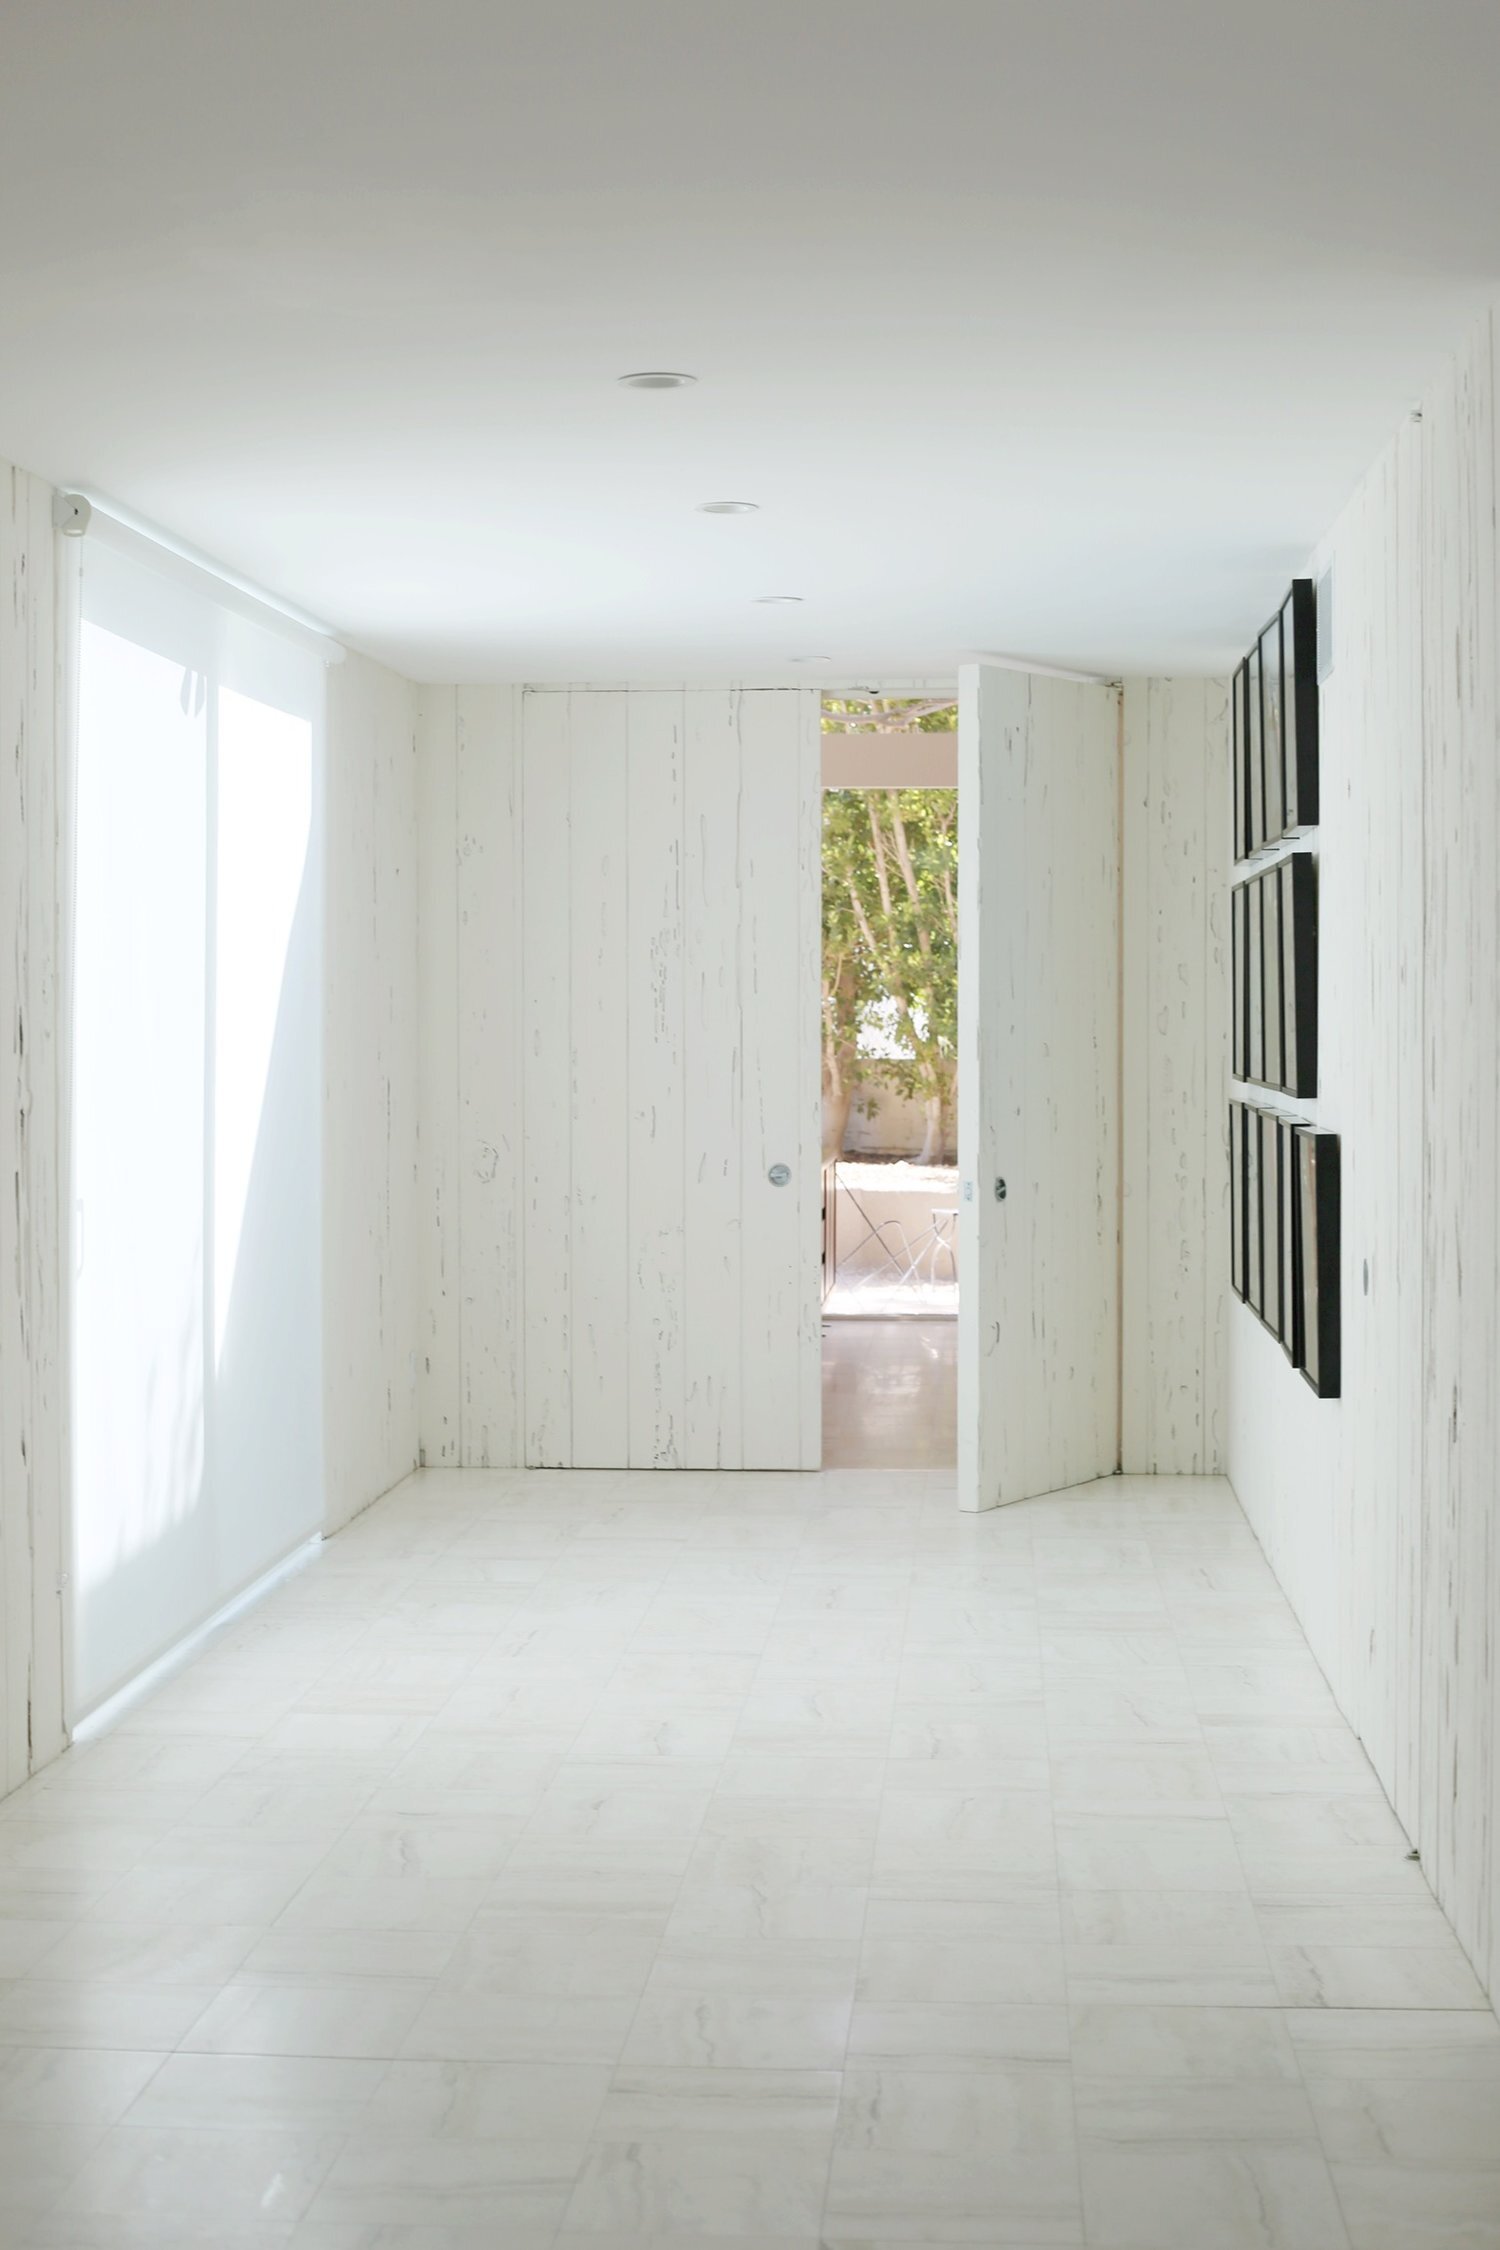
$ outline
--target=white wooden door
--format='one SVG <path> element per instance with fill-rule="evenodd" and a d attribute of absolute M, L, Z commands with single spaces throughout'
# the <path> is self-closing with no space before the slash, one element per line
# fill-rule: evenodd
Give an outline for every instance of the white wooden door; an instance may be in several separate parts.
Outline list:
<path fill-rule="evenodd" d="M 521 732 L 525 1461 L 534 1466 L 807 1469 L 820 1463 L 819 699 L 815 691 L 535 690 L 524 694 Z"/>
<path fill-rule="evenodd" d="M 1120 855 L 1118 699 L 1115 690 L 983 665 L 960 672 L 960 1265 L 959 1504 L 979 1510 L 1109 1475 L 1118 1464 L 1119 1340 L 1119 941 Z"/>

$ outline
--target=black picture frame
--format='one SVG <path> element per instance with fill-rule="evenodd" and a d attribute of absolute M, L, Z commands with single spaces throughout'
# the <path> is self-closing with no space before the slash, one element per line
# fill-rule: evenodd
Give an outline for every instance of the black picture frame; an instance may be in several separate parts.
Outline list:
<path fill-rule="evenodd" d="M 1260 881 L 1256 879 L 1246 884 L 1247 904 L 1246 957 L 1247 984 L 1245 1078 L 1253 1082 L 1262 1082 L 1264 1071 L 1264 1019 L 1262 893 Z"/>
<path fill-rule="evenodd" d="M 1237 1078 L 1247 1078 L 1250 1073 L 1250 886 L 1243 881 L 1230 895 L 1230 1068 Z"/>
<path fill-rule="evenodd" d="M 1232 755 L 1233 860 L 1237 863 L 1248 857 L 1246 724 L 1245 715 L 1245 684 L 1246 668 L 1243 661 L 1234 674 L 1230 692 Z"/>
<path fill-rule="evenodd" d="M 1283 760 L 1285 805 L 1284 833 L 1291 834 L 1318 825 L 1320 788 L 1319 692 L 1317 672 L 1317 592 L 1314 580 L 1295 579 L 1281 611 Z"/>
<path fill-rule="evenodd" d="M 1282 1263 L 1283 1282 L 1281 1335 L 1284 1349 L 1294 1369 L 1303 1366 L 1303 1312 L 1300 1276 L 1296 1142 L 1299 1121 L 1282 1118 L 1279 1122 L 1280 1152 Z"/>
<path fill-rule="evenodd" d="M 1230 1205 L 1231 1282 L 1234 1293 L 1243 1301 L 1246 1295 L 1247 1282 L 1245 1248 L 1245 1199 L 1246 1175 L 1244 1142 L 1246 1110 L 1242 1103 L 1232 1101 L 1229 1106 Z"/>
<path fill-rule="evenodd" d="M 1327 1398 L 1341 1395 L 1341 1166 L 1339 1136 L 1303 1126 L 1296 1131 L 1299 1281 L 1302 1304 L 1302 1344 L 1301 1371 L 1316 1395 Z"/>
<path fill-rule="evenodd" d="M 1259 1140 L 1260 1220 L 1261 1246 L 1261 1297 L 1258 1309 L 1264 1325 L 1280 1339 L 1282 1316 L 1281 1171 L 1280 1120 L 1273 1112 L 1257 1111 L 1254 1120 Z"/>
<path fill-rule="evenodd" d="M 1247 778 L 1247 851 L 1251 855 L 1260 850 L 1267 841 L 1263 763 L 1259 644 L 1246 658 Z"/>
<path fill-rule="evenodd" d="M 1244 1159 L 1244 1188 L 1243 1207 L 1245 1250 L 1245 1302 L 1259 1315 L 1262 1309 L 1262 1244 L 1260 1142 L 1257 1119 L 1258 1113 L 1247 1106 L 1245 1110 L 1243 1139 Z"/>
<path fill-rule="evenodd" d="M 1286 829 L 1285 781 L 1283 763 L 1283 669 L 1281 612 L 1264 628 L 1259 641 L 1259 668 L 1262 716 L 1261 723 L 1263 785 L 1265 793 L 1264 832 L 1268 842 L 1279 841 Z"/>
<path fill-rule="evenodd" d="M 1282 866 L 1276 865 L 1260 878 L 1262 935 L 1263 1084 L 1280 1090 L 1284 1083 L 1282 987 Z"/>
<path fill-rule="evenodd" d="M 1312 854 L 1300 850 L 1281 863 L 1281 983 L 1283 1026 L 1284 1090 L 1300 1100 L 1316 1097 L 1318 1078 L 1318 866 Z"/>

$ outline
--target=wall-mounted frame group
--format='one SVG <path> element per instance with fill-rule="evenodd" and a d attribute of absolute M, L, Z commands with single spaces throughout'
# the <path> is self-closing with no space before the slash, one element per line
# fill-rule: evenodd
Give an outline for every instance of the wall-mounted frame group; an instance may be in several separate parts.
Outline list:
<path fill-rule="evenodd" d="M 1231 1275 L 1234 1292 L 1254 1311 L 1319 1397 L 1340 1395 L 1340 1139 L 1294 1118 L 1236 1101 L 1230 1104 L 1231 1202 Z"/>
<path fill-rule="evenodd" d="M 1232 1071 L 1236 1078 L 1310 1100 L 1317 1094 L 1318 901 L 1316 864 L 1310 853 L 1297 851 L 1235 887 L 1231 902 L 1231 1019 Z"/>
<path fill-rule="evenodd" d="M 1317 824 L 1319 816 L 1318 693 L 1316 670 L 1316 590 L 1312 579 L 1298 579 L 1237 670 L 1232 689 L 1234 856 L 1237 862 Z"/>

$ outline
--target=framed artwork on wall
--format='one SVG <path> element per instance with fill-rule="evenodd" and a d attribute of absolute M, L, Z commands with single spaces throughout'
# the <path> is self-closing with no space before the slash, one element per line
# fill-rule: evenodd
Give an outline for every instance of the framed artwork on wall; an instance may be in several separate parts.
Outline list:
<path fill-rule="evenodd" d="M 1246 1112 L 1243 1103 L 1231 1102 L 1229 1109 L 1231 1271 L 1233 1292 L 1243 1300 L 1246 1293 L 1245 1227 L 1245 1161 L 1244 1138 Z"/>
<path fill-rule="evenodd" d="M 1279 1090 L 1283 1085 L 1282 948 L 1282 919 L 1281 908 L 1283 867 L 1278 864 L 1260 878 L 1263 958 L 1262 977 L 1264 1028 L 1263 1083 Z"/>
<path fill-rule="evenodd" d="M 1260 1139 L 1256 1112 L 1246 1106 L 1243 1122 L 1244 1170 L 1245 1300 L 1258 1315 L 1262 1308 L 1262 1237 L 1260 1159 Z"/>
<path fill-rule="evenodd" d="M 1262 716 L 1262 761 L 1265 795 L 1265 834 L 1267 841 L 1279 840 L 1287 826 L 1283 766 L 1283 725 L 1282 644 L 1281 613 L 1263 631 L 1259 645 Z"/>
<path fill-rule="evenodd" d="M 1254 1311 L 1319 1396 L 1337 1397 L 1341 1383 L 1340 1146 L 1338 1136 L 1238 1098 L 1229 1104 L 1231 1279 L 1235 1294 Z M 1236 866 L 1316 825 L 1319 817 L 1319 682 L 1328 609 L 1311 579 L 1298 579 L 1233 675 L 1230 692 L 1234 855 Z M 1231 1067 L 1237 1081 L 1311 1099 L 1318 1091 L 1319 871 L 1312 851 L 1293 848 L 1234 885 L 1231 894 Z"/>
<path fill-rule="evenodd" d="M 1314 580 L 1296 579 L 1281 612 L 1283 766 L 1285 778 L 1285 833 L 1293 833 L 1319 823 L 1319 702 L 1317 668 L 1317 600 Z"/>
<path fill-rule="evenodd" d="M 1288 1092 L 1304 1100 L 1315 1097 L 1317 1089 L 1318 1005 L 1318 958 L 1317 865 L 1310 852 L 1296 852 L 1281 864 L 1281 973 L 1284 1058 L 1283 1084 Z"/>
<path fill-rule="evenodd" d="M 1302 1126 L 1295 1133 L 1296 1160 L 1297 1232 L 1301 1305 L 1302 1372 L 1320 1397 L 1336 1397 L 1340 1394 L 1341 1364 L 1340 1250 L 1341 1220 L 1340 1148 L 1338 1136 Z"/>
<path fill-rule="evenodd" d="M 1247 781 L 1247 851 L 1252 854 L 1262 848 L 1268 839 L 1265 823 L 1265 796 L 1262 743 L 1262 712 L 1259 646 L 1246 659 Z"/>
<path fill-rule="evenodd" d="M 1296 1169 L 1296 1145 L 1297 1121 L 1278 1119 L 1281 1192 L 1282 1342 L 1294 1368 L 1302 1365 L 1302 1304 L 1297 1236 L 1298 1199 Z"/>
<path fill-rule="evenodd" d="M 1247 1003 L 1246 1066 L 1244 1075 L 1251 1081 L 1262 1081 L 1264 1072 L 1263 951 L 1262 892 L 1261 882 L 1257 878 L 1246 885 L 1248 919 L 1246 935 Z"/>
<path fill-rule="evenodd" d="M 1230 691 L 1232 759 L 1233 860 L 1242 861 L 1248 854 L 1246 732 L 1244 706 L 1245 692 L 1245 667 L 1243 662 L 1232 678 Z"/>
<path fill-rule="evenodd" d="M 1240 885 L 1231 893 L 1231 983 L 1230 1006 L 1231 1072 L 1235 1078 L 1243 1079 L 1246 1075 L 1246 939 L 1248 908 L 1246 886 Z"/>
<path fill-rule="evenodd" d="M 1240 1031 L 1240 996 L 1243 956 L 1240 913 L 1240 891 L 1237 886 L 1230 893 L 1230 979 L 1229 1002 L 1230 1066 L 1232 1078 L 1243 1077 Z"/>
<path fill-rule="evenodd" d="M 1258 1135 L 1260 1149 L 1259 1170 L 1261 1254 L 1261 1300 L 1258 1309 L 1265 1325 L 1280 1338 L 1282 1315 L 1280 1119 L 1272 1112 L 1254 1112 L 1253 1123 Z"/>

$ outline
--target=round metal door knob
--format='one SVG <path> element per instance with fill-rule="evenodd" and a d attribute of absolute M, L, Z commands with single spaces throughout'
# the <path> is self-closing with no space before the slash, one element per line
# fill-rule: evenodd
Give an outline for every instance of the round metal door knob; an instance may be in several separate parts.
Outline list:
<path fill-rule="evenodd" d="M 791 1180 L 791 1169 L 786 1163 L 774 1163 L 769 1169 L 767 1176 L 770 1183 L 777 1188 L 786 1186 Z"/>

